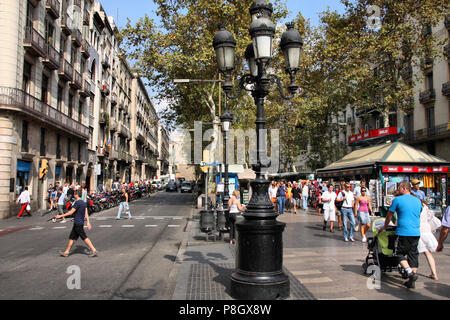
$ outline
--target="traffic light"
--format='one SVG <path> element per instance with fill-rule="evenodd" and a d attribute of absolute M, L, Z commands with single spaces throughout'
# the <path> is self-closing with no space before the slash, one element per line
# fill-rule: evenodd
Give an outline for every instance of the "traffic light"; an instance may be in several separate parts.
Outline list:
<path fill-rule="evenodd" d="M 48 171 L 48 160 L 44 159 L 42 159 L 41 162 L 41 164 L 39 172 L 39 178 L 42 179 L 47 175 Z"/>

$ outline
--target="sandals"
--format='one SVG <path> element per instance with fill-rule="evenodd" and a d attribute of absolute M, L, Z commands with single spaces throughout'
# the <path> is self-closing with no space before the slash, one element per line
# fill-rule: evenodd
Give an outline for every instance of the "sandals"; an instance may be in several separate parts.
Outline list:
<path fill-rule="evenodd" d="M 90 258 L 95 257 L 97 257 L 98 253 L 98 251 L 96 251 L 92 253 L 89 255 Z"/>
<path fill-rule="evenodd" d="M 59 253 L 61 257 L 67 257 L 70 255 L 65 253 L 65 252 L 60 251 Z"/>

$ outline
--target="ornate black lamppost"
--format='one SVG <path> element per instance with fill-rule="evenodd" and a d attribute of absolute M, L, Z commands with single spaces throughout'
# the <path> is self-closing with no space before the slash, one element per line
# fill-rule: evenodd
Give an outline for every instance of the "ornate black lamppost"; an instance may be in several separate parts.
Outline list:
<path fill-rule="evenodd" d="M 264 169 L 270 167 L 271 163 L 262 163 L 263 156 L 267 155 L 266 148 L 264 102 L 274 83 L 284 99 L 292 99 L 299 89 L 295 84 L 295 77 L 299 69 L 300 59 L 303 42 L 301 36 L 292 24 L 287 24 L 288 29 L 282 36 L 280 45 L 285 57 L 286 71 L 290 76 L 289 95 L 284 95 L 280 77 L 266 73 L 272 59 L 273 52 L 272 48 L 275 26 L 271 19 L 273 7 L 264 0 L 257 0 L 250 8 L 252 22 L 249 30 L 253 42 L 247 47 L 245 55 L 251 73 L 243 75 L 239 81 L 239 92 L 234 97 L 231 93 L 233 87 L 231 75 L 234 69 L 234 59 L 236 42 L 232 34 L 222 26 L 215 36 L 213 43 L 216 53 L 219 69 L 225 76 L 224 90 L 228 98 L 235 99 L 239 97 L 243 90 L 251 92 L 257 107 L 256 129 L 257 133 L 257 164 L 253 166 L 256 173 L 256 179 L 251 182 L 252 192 L 251 200 L 244 215 L 245 221 L 236 225 L 237 233 L 236 271 L 231 278 L 231 295 L 236 299 L 263 300 L 284 299 L 289 297 L 290 293 L 289 278 L 283 273 L 283 254 L 282 233 L 286 225 L 277 221 L 277 214 L 269 198 L 268 191 L 270 182 L 266 180 L 263 174 Z"/>
<path fill-rule="evenodd" d="M 228 149 L 228 134 L 230 130 L 231 124 L 234 118 L 233 114 L 228 110 L 226 106 L 226 101 L 225 104 L 225 110 L 222 116 L 220 117 L 222 125 L 222 130 L 224 134 L 225 153 L 224 158 L 224 169 L 225 173 L 224 184 L 224 188 L 223 207 L 225 211 L 228 211 L 228 202 L 230 198 L 229 193 L 229 182 Z"/>

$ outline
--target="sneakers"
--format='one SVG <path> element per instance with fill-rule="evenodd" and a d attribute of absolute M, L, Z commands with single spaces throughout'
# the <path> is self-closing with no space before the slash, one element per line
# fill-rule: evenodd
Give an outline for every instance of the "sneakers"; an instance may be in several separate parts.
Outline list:
<path fill-rule="evenodd" d="M 352 242 L 354 242 L 356 241 L 352 238 L 350 238 L 351 243 Z"/>
<path fill-rule="evenodd" d="M 408 281 L 403 284 L 408 288 L 413 289 L 415 288 L 415 282 L 417 281 L 418 277 L 416 273 L 412 272 L 408 277 Z"/>
<path fill-rule="evenodd" d="M 346 237 L 344 240 L 345 242 L 349 242 L 349 241 Z"/>

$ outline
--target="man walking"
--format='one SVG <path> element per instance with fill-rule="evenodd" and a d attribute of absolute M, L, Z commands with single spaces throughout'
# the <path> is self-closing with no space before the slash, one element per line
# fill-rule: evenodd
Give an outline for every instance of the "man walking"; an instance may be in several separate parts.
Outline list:
<path fill-rule="evenodd" d="M 88 230 L 91 230 L 91 226 L 88 213 L 87 206 L 85 202 L 81 200 L 82 190 L 77 190 L 74 194 L 76 200 L 71 211 L 63 215 L 59 215 L 55 216 L 55 219 L 66 218 L 64 217 L 74 215 L 74 225 L 69 237 L 69 241 L 67 247 L 65 251 L 59 253 L 63 257 L 68 257 L 75 241 L 77 241 L 80 237 L 90 249 L 91 253 L 88 257 L 93 257 L 97 256 L 98 252 L 95 248 L 90 240 L 87 236 L 84 230 L 84 223 L 86 219 Z"/>
<path fill-rule="evenodd" d="M 60 187 L 58 194 L 58 198 L 57 202 L 58 208 L 58 214 L 60 215 L 64 215 L 64 209 L 66 194 L 64 192 L 62 187 Z M 59 223 L 66 223 L 66 221 L 64 217 L 63 220 Z"/>
<path fill-rule="evenodd" d="M 298 189 L 298 184 L 296 181 L 292 190 L 293 203 L 294 209 L 294 214 L 297 214 L 297 207 L 301 206 L 300 205 L 300 192 L 301 192 L 299 188 Z"/>
<path fill-rule="evenodd" d="M 341 211 L 343 222 L 343 227 L 344 241 L 346 242 L 350 241 L 355 242 L 354 238 L 355 218 L 353 209 L 355 204 L 354 195 L 352 191 L 350 191 L 350 184 L 345 184 L 344 189 L 340 191 L 339 196 L 336 201 L 338 202 L 342 202 Z M 350 221 L 350 231 L 348 231 L 347 225 L 347 221 Z"/>
<path fill-rule="evenodd" d="M 16 203 L 21 205 L 21 210 L 18 215 L 17 218 L 18 219 L 22 219 L 22 216 L 23 214 L 25 210 L 28 216 L 32 216 L 30 212 L 29 207 L 31 203 L 30 195 L 28 189 L 28 187 L 25 187 L 25 190 L 21 193 L 16 201 Z"/>
<path fill-rule="evenodd" d="M 425 193 L 421 190 L 420 189 L 420 180 L 414 179 L 416 180 L 412 180 L 411 183 L 413 187 L 411 191 L 411 194 L 415 195 L 416 197 L 424 203 L 426 200 Z"/>
<path fill-rule="evenodd" d="M 309 190 L 308 183 L 306 180 L 304 184 L 303 183 L 302 194 L 303 210 L 306 211 L 308 210 L 308 206 Z"/>
<path fill-rule="evenodd" d="M 385 221 L 385 225 L 379 230 L 380 233 L 386 230 L 395 212 L 398 214 L 397 229 L 396 234 L 398 237 L 398 242 L 396 251 L 396 255 L 400 264 L 407 273 L 408 275 L 408 281 L 403 284 L 408 288 L 415 288 L 415 283 L 418 278 L 417 273 L 419 262 L 419 257 L 418 246 L 421 233 L 420 232 L 420 217 L 422 210 L 422 204 L 420 200 L 411 194 L 411 186 L 409 182 L 404 182 L 400 184 L 399 189 L 401 196 L 394 198 Z"/>
<path fill-rule="evenodd" d="M 334 231 L 334 223 L 336 220 L 336 212 L 335 201 L 337 197 L 335 192 L 333 191 L 334 187 L 334 186 L 330 184 L 330 185 L 327 186 L 328 191 L 324 192 L 321 199 L 322 199 L 324 212 L 324 223 L 323 230 L 325 231 L 327 227 L 327 222 L 330 221 L 330 232 L 333 233 Z"/>
<path fill-rule="evenodd" d="M 285 182 L 281 182 L 277 192 L 277 197 L 278 201 L 279 211 L 280 214 L 284 214 L 285 207 L 286 203 L 286 197 L 287 189 L 284 183 Z"/>

